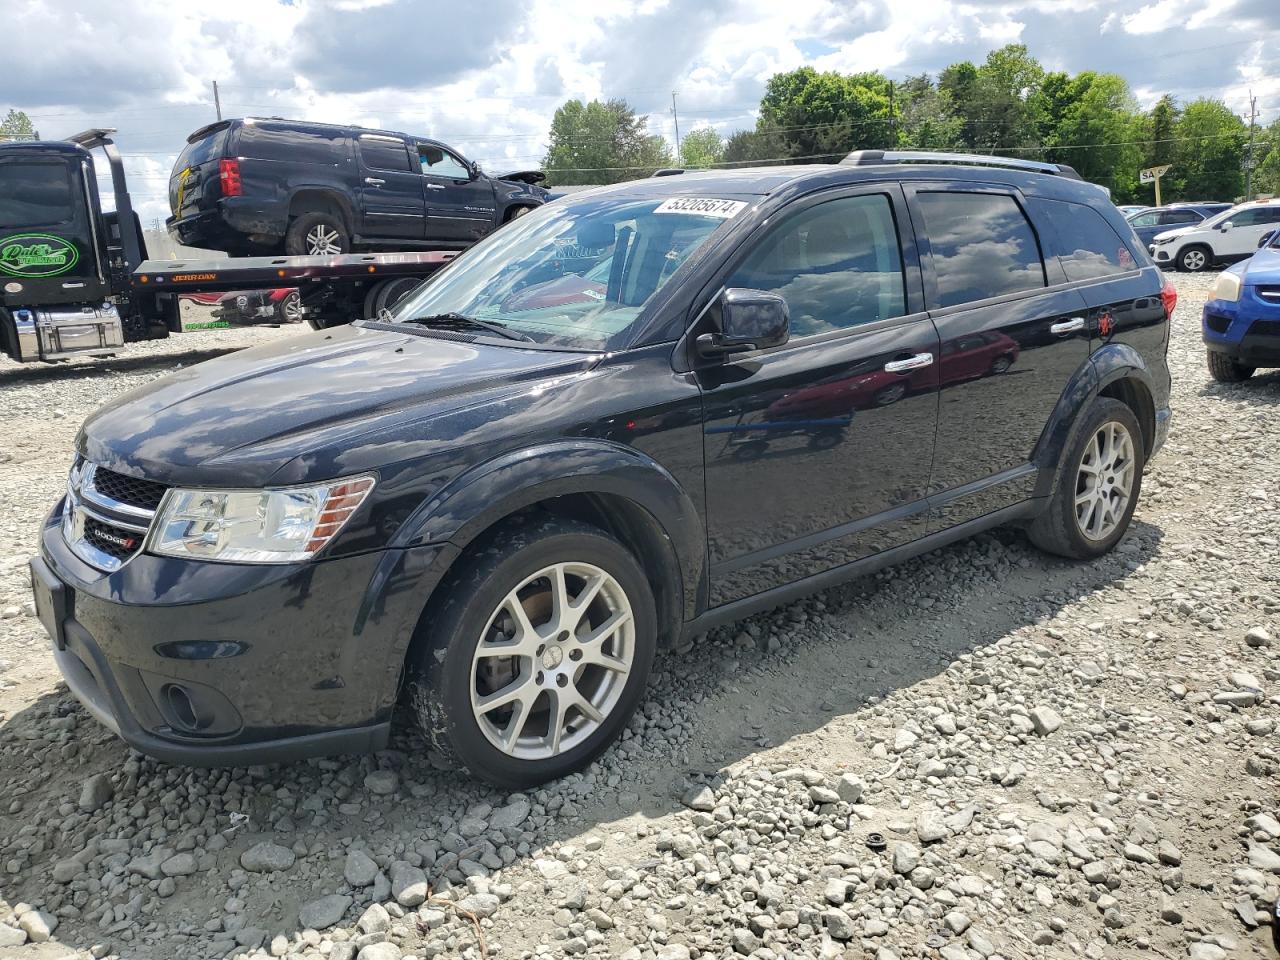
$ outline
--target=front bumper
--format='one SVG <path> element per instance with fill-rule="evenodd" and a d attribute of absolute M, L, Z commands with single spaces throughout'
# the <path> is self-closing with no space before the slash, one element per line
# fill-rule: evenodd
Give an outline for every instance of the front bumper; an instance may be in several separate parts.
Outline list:
<path fill-rule="evenodd" d="M 386 745 L 404 657 L 427 595 L 442 573 L 447 548 L 433 546 L 378 552 L 296 565 L 217 564 L 138 554 L 113 573 L 104 573 L 82 562 L 62 539 L 60 505 L 45 522 L 39 556 L 32 561 L 34 581 L 43 579 L 46 606 L 50 587 L 60 596 L 53 615 L 40 614 L 54 636 L 55 658 L 71 690 L 94 716 L 140 752 L 167 761 L 200 766 L 248 765 L 379 749 Z"/>
<path fill-rule="evenodd" d="M 1280 366 L 1280 303 L 1273 303 L 1263 299 L 1254 285 L 1244 285 L 1238 301 L 1209 300 L 1205 305 L 1202 314 L 1202 337 L 1208 349 L 1228 356 L 1246 366 L 1259 367 Z"/>

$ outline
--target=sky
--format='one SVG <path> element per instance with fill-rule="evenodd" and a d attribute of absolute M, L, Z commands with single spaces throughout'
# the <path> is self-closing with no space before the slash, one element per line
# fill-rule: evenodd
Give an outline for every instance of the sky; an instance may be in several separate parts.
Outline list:
<path fill-rule="evenodd" d="M 1183 101 L 1212 95 L 1245 116 L 1252 89 L 1264 124 L 1280 115 L 1280 0 L 1137 0 L 1125 6 L 1110 0 L 534 0 L 221 0 L 177 5 L 167 0 L 0 0 L 0 20 L 9 49 L 33 52 L 10 70 L 0 91 L 0 110 L 25 109 L 44 138 L 60 138 L 90 127 L 116 126 L 135 205 L 147 226 L 169 214 L 165 184 L 187 134 L 215 118 L 211 81 L 218 80 L 224 116 L 281 116 L 388 128 L 442 139 L 494 174 L 539 166 L 553 114 L 567 98 L 625 98 L 659 132 L 674 142 L 673 90 L 681 132 L 712 125 L 723 134 L 751 126 L 768 76 L 804 65 L 849 72 L 879 70 L 896 80 L 967 59 L 979 61 L 993 48 L 1020 41 L 1050 70 L 1118 72 L 1145 108 L 1167 91 Z"/>

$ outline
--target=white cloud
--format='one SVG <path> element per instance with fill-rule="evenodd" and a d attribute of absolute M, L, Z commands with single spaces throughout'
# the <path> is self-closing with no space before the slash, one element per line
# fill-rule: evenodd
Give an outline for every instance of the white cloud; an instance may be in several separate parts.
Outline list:
<path fill-rule="evenodd" d="M 46 0 L 6 0 L 4 26 L 9 48 L 50 54 L 28 57 L 7 75 L 5 103 L 31 113 L 43 135 L 58 137 L 92 126 L 118 126 L 136 207 L 145 221 L 167 216 L 167 176 L 188 132 L 214 118 L 210 80 L 219 79 L 225 115 L 277 115 L 380 126 L 441 137 L 493 171 L 535 166 L 543 158 L 552 112 L 565 98 L 622 97 L 650 115 L 650 129 L 674 139 L 669 95 L 677 89 L 682 131 L 711 124 L 723 133 L 751 125 L 768 76 L 809 62 L 819 69 L 883 70 L 895 77 L 938 70 L 957 59 L 981 60 L 989 49 L 1009 41 L 1025 42 L 1049 69 L 1116 71 L 1125 76 L 1144 104 L 1169 91 L 1182 99 L 1222 95 L 1234 111 L 1245 111 L 1249 87 L 1260 96 L 1264 122 L 1280 113 L 1280 31 L 1273 0 L 1143 0 L 1143 7 L 1121 10 L 1097 0 L 1065 5 L 1055 0 L 787 0 L 484 0 L 466 4 L 421 0 L 221 0 L 216 4 L 173 5 L 169 0 L 61 0 L 54 17 Z"/>

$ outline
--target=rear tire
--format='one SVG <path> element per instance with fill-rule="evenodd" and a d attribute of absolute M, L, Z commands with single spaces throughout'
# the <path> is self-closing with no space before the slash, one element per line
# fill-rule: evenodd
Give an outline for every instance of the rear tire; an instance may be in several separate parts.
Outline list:
<path fill-rule="evenodd" d="M 1035 545 L 1049 553 L 1085 561 L 1108 553 L 1125 534 L 1140 496 L 1145 453 L 1141 428 L 1131 408 L 1115 399 L 1100 396 L 1085 413 L 1063 461 L 1048 507 L 1028 526 L 1028 536 Z"/>
<path fill-rule="evenodd" d="M 285 239 L 285 252 L 290 255 L 336 255 L 350 252 L 351 246 L 349 234 L 340 216 L 327 212 L 314 212 L 298 216 L 290 223 Z"/>
<path fill-rule="evenodd" d="M 1225 354 L 1211 350 L 1207 350 L 1207 364 L 1210 375 L 1215 381 L 1223 383 L 1239 383 L 1247 380 L 1255 374 L 1256 368 L 1244 365 Z"/>
<path fill-rule="evenodd" d="M 408 700 L 429 743 L 446 759 L 479 778 L 506 789 L 525 789 L 568 774 L 588 765 L 618 737 L 644 693 L 655 650 L 657 634 L 655 604 L 647 576 L 631 553 L 608 534 L 587 524 L 557 517 L 517 522 L 500 530 L 461 561 L 437 594 L 441 599 L 423 618 L 415 659 L 409 665 Z"/>

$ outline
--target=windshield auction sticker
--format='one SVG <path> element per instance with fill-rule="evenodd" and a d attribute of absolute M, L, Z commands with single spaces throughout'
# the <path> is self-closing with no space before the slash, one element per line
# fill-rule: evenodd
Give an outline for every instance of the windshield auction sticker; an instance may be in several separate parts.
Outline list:
<path fill-rule="evenodd" d="M 655 209 L 654 213 L 689 214 L 714 217 L 724 219 L 732 218 L 748 205 L 746 201 L 732 200 L 698 197 L 677 197 L 667 199 Z"/>

